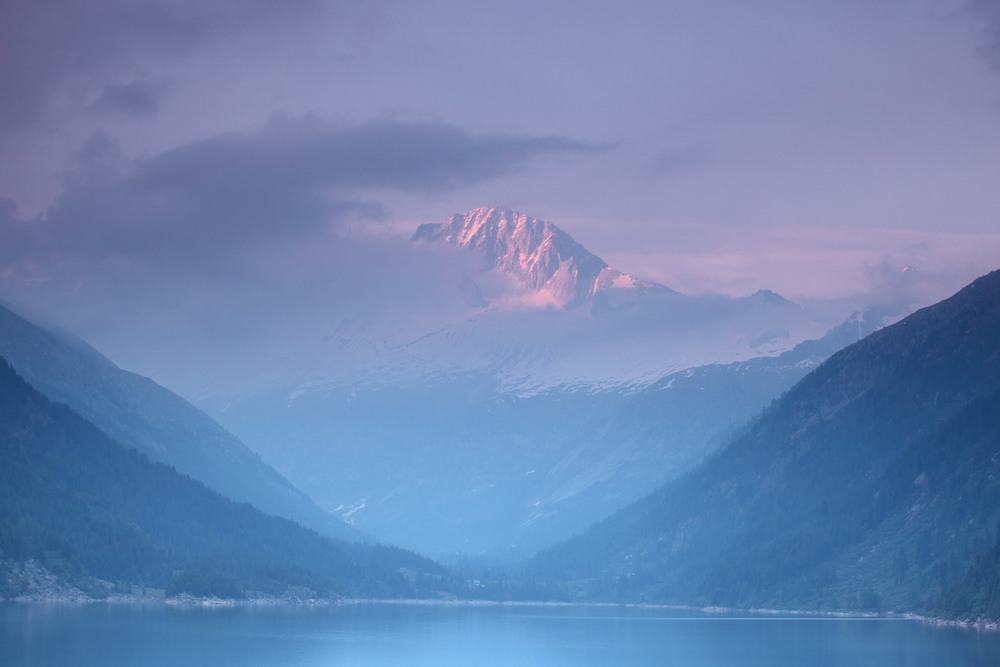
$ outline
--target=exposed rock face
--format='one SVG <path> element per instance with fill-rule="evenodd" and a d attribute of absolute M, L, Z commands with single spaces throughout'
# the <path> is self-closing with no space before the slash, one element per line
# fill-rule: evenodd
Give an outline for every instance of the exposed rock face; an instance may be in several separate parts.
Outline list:
<path fill-rule="evenodd" d="M 512 273 L 529 289 L 537 294 L 542 302 L 561 308 L 573 308 L 600 292 L 615 288 L 648 290 L 667 289 L 653 282 L 640 280 L 612 268 L 573 239 L 570 235 L 551 223 L 503 208 L 478 208 L 463 214 L 454 215 L 447 223 L 420 225 L 412 240 L 443 241 L 478 251 L 487 261 L 490 267 Z"/>
<path fill-rule="evenodd" d="M 11 560 L 0 562 L 0 593 L 7 592 L 7 599 L 23 602 L 84 602 L 94 599 L 79 589 L 65 582 L 50 571 L 32 559 L 21 562 Z M 95 584 L 105 583 L 108 591 L 112 590 L 110 584 L 93 580 Z M 0 594 L 0 600 L 4 600 L 4 595 Z"/>

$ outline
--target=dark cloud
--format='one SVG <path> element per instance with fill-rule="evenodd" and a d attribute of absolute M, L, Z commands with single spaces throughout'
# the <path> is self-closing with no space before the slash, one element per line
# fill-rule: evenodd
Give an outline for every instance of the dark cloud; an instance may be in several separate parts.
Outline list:
<path fill-rule="evenodd" d="M 126 84 L 114 84 L 105 86 L 96 102 L 92 106 L 97 109 L 105 109 L 121 111 L 138 116 L 149 116 L 156 112 L 163 91 L 161 87 L 142 80 L 136 80 Z"/>
<path fill-rule="evenodd" d="M 395 191 L 434 193 L 515 172 L 541 156 L 598 152 L 602 148 L 560 137 L 475 136 L 448 124 L 380 122 L 354 126 L 335 126 L 314 118 L 284 119 L 275 120 L 257 134 L 229 134 L 182 146 L 131 166 L 126 163 L 107 134 L 94 135 L 64 176 L 65 192 L 37 225 L 33 253 L 54 253 L 63 261 L 103 261 L 114 257 L 170 265 L 195 265 L 256 241 L 281 239 L 298 242 L 329 234 L 331 226 L 343 220 L 378 217 L 384 213 L 376 200 L 380 192 Z"/>
<path fill-rule="evenodd" d="M 341 128 L 314 118 L 292 119 L 278 118 L 256 135 L 230 134 L 171 150 L 144 164 L 135 175 L 136 182 L 154 188 L 201 190 L 207 182 L 215 186 L 266 186 L 283 190 L 331 187 L 350 188 L 383 187 L 415 191 L 444 190 L 481 181 L 521 168 L 528 160 L 545 154 L 597 152 L 603 148 L 561 137 L 475 136 L 453 125 L 436 123 L 376 122 Z"/>
<path fill-rule="evenodd" d="M 292 0 L 280 3 L 263 0 L 203 0 L 196 2 L 155 0 L 5 0 L 0 28 L 0 135 L 43 122 L 50 99 L 67 85 L 82 90 L 103 90 L 108 95 L 108 79 L 137 67 L 135 61 L 153 55 L 183 55 L 209 40 L 252 33 L 265 43 L 291 26 L 307 24 L 325 12 L 322 0 Z M 137 92 L 119 90 L 111 96 L 129 93 L 134 107 Z"/>
<path fill-rule="evenodd" d="M 994 67 L 1000 68 L 1000 0 L 968 0 L 969 12 L 976 22 L 981 33 L 981 47 L 983 55 Z"/>

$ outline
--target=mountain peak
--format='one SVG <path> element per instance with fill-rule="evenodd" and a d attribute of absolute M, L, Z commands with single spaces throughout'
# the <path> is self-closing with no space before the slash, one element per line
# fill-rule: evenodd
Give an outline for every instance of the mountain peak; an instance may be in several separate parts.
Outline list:
<path fill-rule="evenodd" d="M 788 305 L 793 305 L 793 303 L 779 294 L 769 289 L 761 289 L 752 294 L 749 298 L 758 303 L 781 306 Z"/>
<path fill-rule="evenodd" d="M 654 283 L 640 280 L 609 267 L 605 261 L 590 252 L 567 233 L 552 223 L 505 208 L 482 207 L 454 216 L 445 223 L 420 225 L 413 236 L 413 241 L 440 241 L 475 250 L 485 257 L 490 267 L 508 272 L 516 276 L 525 286 L 556 307 L 576 307 L 599 292 L 612 288 L 647 289 L 666 289 Z"/>

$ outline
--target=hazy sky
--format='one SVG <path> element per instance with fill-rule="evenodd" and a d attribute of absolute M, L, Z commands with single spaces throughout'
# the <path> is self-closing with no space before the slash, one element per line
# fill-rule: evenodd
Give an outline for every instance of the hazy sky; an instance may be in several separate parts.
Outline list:
<path fill-rule="evenodd" d="M 663 0 L 644 2 L 217 0 L 0 0 L 0 296 L 76 329 L 113 355 L 124 339 L 140 335 L 168 350 L 178 331 L 237 337 L 268 311 L 268 328 L 357 308 L 411 303 L 441 278 L 440 258 L 411 251 L 406 240 L 416 226 L 482 205 L 502 205 L 553 221 L 619 269 L 684 290 L 745 294 L 766 286 L 795 298 L 846 296 L 909 263 L 953 286 L 1000 265 L 1000 4 L 994 0 Z"/>

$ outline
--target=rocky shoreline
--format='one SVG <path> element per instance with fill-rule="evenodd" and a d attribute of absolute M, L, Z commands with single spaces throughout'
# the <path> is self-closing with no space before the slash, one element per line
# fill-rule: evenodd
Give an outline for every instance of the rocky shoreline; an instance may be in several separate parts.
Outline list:
<path fill-rule="evenodd" d="M 931 617 L 925 617 L 917 615 L 905 615 L 906 618 L 912 618 L 934 626 L 958 628 L 968 630 L 995 632 L 1000 631 L 1000 620 L 992 619 L 978 619 L 974 620 L 966 619 L 947 619 Z"/>
<path fill-rule="evenodd" d="M 6 590 L 15 591 L 14 595 L 0 596 L 0 602 L 55 604 L 87 604 L 100 603 L 125 604 L 162 604 L 181 607 L 292 606 L 318 607 L 349 604 L 389 604 L 431 606 L 437 605 L 504 606 L 575 606 L 582 603 L 466 600 L 368 599 L 328 598 L 310 597 L 306 590 L 280 596 L 258 594 L 239 599 L 200 597 L 184 594 L 166 598 L 161 591 L 148 590 L 129 594 L 114 593 L 111 583 L 96 581 L 94 585 L 107 591 L 98 597 L 87 593 L 77 587 L 66 584 L 56 575 L 32 560 L 23 562 L 5 561 L 0 564 L 0 576 L 6 584 Z M 615 606 L 696 611 L 710 614 L 743 613 L 778 616 L 823 616 L 833 618 L 873 618 L 882 617 L 915 620 L 929 625 L 975 631 L 1000 632 L 1000 619 L 946 619 L 910 613 L 890 613 L 886 614 L 766 609 L 740 609 L 721 607 L 694 607 L 679 605 L 588 603 L 583 606 Z"/>
<path fill-rule="evenodd" d="M 0 576 L 8 595 L 6 599 L 18 602 L 66 602 L 81 603 L 93 601 L 95 598 L 76 587 L 68 585 L 57 576 L 33 560 L 28 560 L 23 562 L 7 561 L 0 563 Z"/>
<path fill-rule="evenodd" d="M 258 605 L 317 606 L 335 604 L 341 599 L 310 597 L 311 591 L 301 589 L 292 591 L 282 596 L 258 594 L 242 599 L 229 599 L 209 597 L 197 597 L 185 594 L 166 598 L 163 590 L 134 588 L 129 594 L 116 591 L 115 586 L 109 582 L 93 579 L 87 581 L 90 593 L 67 583 L 55 574 L 32 559 L 24 562 L 10 561 L 0 561 L 0 602 L 59 604 L 63 603 L 78 604 L 106 603 L 125 604 L 149 604 L 154 603 L 181 606 L 227 606 Z"/>

